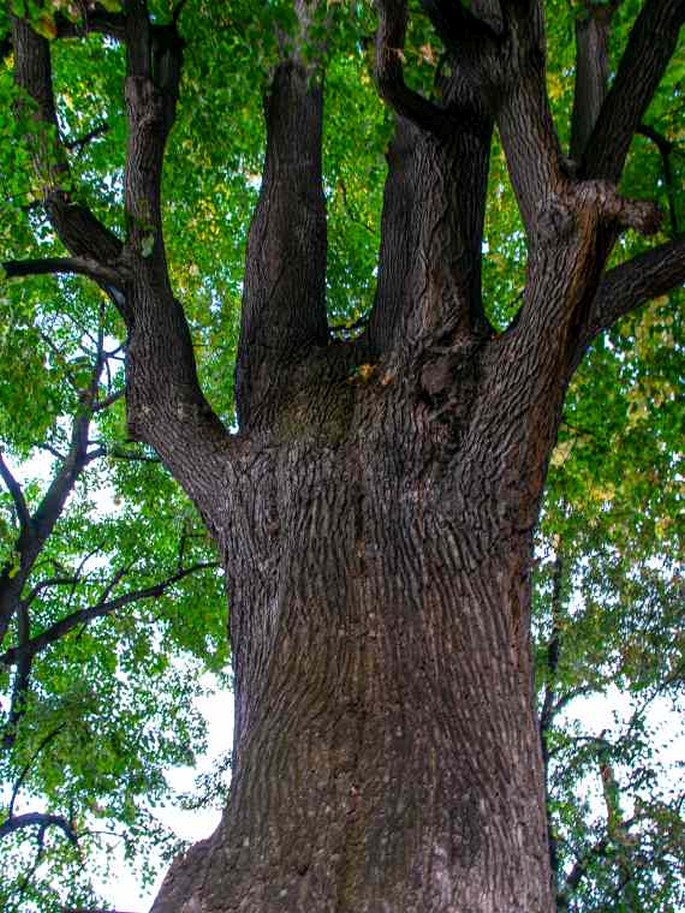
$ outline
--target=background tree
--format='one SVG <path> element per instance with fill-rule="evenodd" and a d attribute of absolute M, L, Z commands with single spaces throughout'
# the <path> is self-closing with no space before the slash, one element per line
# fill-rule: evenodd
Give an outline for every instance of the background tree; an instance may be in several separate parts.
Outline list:
<path fill-rule="evenodd" d="M 228 569 L 237 693 L 236 770 L 230 805 L 217 833 L 174 867 L 154 909 L 201 903 L 208 909 L 348 909 L 551 908 L 553 903 L 539 743 L 528 645 L 532 540 L 550 453 L 560 427 L 564 479 L 544 510 L 541 554 L 553 571 L 540 626 L 545 760 L 564 755 L 551 736 L 559 703 L 608 679 L 612 653 L 595 675 L 570 675 L 575 650 L 598 642 L 591 623 L 613 606 L 623 554 L 639 556 L 644 578 L 627 578 L 647 601 L 650 574 L 662 617 L 677 583 L 661 555 L 677 532 L 668 526 L 672 482 L 673 364 L 655 348 L 660 335 L 678 338 L 672 308 L 660 301 L 643 322 L 596 344 L 566 404 L 588 422 L 560 411 L 568 385 L 590 343 L 634 308 L 675 288 L 685 273 L 679 226 L 679 62 L 667 70 L 683 16 L 683 4 L 653 0 L 642 7 L 551 7 L 548 55 L 536 4 L 428 5 L 407 23 L 404 3 L 380 3 L 374 72 L 380 93 L 397 114 L 380 219 L 381 146 L 390 132 L 368 76 L 376 21 L 364 7 L 274 4 L 221 10 L 131 4 L 12 8 L 15 132 L 16 175 L 47 207 L 40 264 L 7 263 L 8 273 L 71 272 L 87 275 L 116 304 L 128 330 L 126 378 L 128 430 L 156 450 L 199 507 Z M 621 807 L 615 745 L 603 733 L 585 756 L 603 775 L 607 834 L 579 836 L 558 802 L 561 904 L 571 888 L 634 904 L 640 888 L 632 883 L 647 845 L 633 819 L 659 821 L 657 806 L 627 818 Z M 637 460 L 583 503 L 584 540 L 574 508 L 587 461 L 634 438 L 656 442 L 650 490 L 665 491 L 636 537 L 610 523 L 614 503 L 645 504 Z M 231 435 L 230 364 L 244 207 L 260 190 L 249 238 L 236 377 L 239 436 Z M 667 640 L 673 654 L 667 675 L 652 659 L 641 681 L 634 653 L 615 666 L 631 685 L 678 688 L 680 645 Z M 111 128 L 77 158 L 64 140 L 72 116 L 85 136 L 101 126 L 103 110 Z M 652 202 L 655 185 L 669 215 L 664 236 L 641 254 L 627 228 L 652 234 L 660 225 Z M 253 116 L 261 89 L 266 93 L 267 152 L 260 186 L 259 135 Z M 123 177 L 111 166 L 122 147 L 121 79 L 125 80 L 128 144 Z M 589 567 L 596 579 L 580 613 L 568 597 Z M 71 114 L 67 100 L 96 62 L 104 83 L 86 86 Z M 492 128 L 496 123 L 517 204 L 513 208 Z M 165 207 L 160 197 L 165 141 L 176 123 L 165 171 Z M 363 157 L 352 140 L 361 124 L 372 143 Z M 574 60 L 564 43 L 578 13 Z M 377 282 L 371 252 L 381 225 Z M 634 609 L 614 617 L 639 623 Z M 211 124 L 211 144 L 196 140 Z"/>
<path fill-rule="evenodd" d="M 23 289 L 2 302 L 7 321 L 1 370 L 0 433 L 0 475 L 4 489 L 0 498 L 0 602 L 2 622 L 2 726 L 0 764 L 4 786 L 0 833 L 0 898 L 4 911 L 61 910 L 67 896 L 73 904 L 96 905 L 91 880 L 116 851 L 134 861 L 143 883 L 154 874 L 147 864 L 150 851 L 174 853 L 179 843 L 150 813 L 155 803 L 167 797 L 166 767 L 190 763 L 205 744 L 203 723 L 193 703 L 202 690 L 201 670 L 221 671 L 226 659 L 216 562 L 195 514 L 150 453 L 126 442 L 123 410 L 122 353 L 104 298 L 75 282 L 63 283 L 57 296 L 51 283 Z M 17 470 L 10 465 L 8 453 L 16 463 L 34 453 L 34 459 Z"/>

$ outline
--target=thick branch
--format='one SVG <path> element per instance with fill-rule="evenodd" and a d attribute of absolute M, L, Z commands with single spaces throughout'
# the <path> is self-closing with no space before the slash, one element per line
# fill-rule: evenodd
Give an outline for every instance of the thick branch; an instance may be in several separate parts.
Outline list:
<path fill-rule="evenodd" d="M 74 257 L 70 258 L 48 258 L 17 261 L 6 261 L 1 264 L 7 277 L 12 278 L 36 275 L 57 274 L 76 274 L 88 277 L 101 284 L 112 285 L 119 287 L 123 285 L 122 275 L 118 270 L 104 265 L 95 260 L 82 257 Z"/>
<path fill-rule="evenodd" d="M 34 158 L 52 223 L 73 258 L 98 262 L 98 279 L 115 302 L 127 324 L 130 334 L 127 358 L 127 396 L 130 433 L 154 446 L 207 518 L 216 505 L 211 482 L 224 472 L 227 435 L 201 393 L 197 378 L 192 342 L 182 307 L 172 293 L 167 272 L 161 227 L 161 170 L 166 140 L 174 118 L 181 68 L 182 42 L 174 26 L 151 26 L 144 0 L 126 4 L 125 33 L 128 55 L 126 94 L 129 128 L 129 141 L 125 175 L 125 201 L 128 230 L 127 248 L 84 207 L 73 203 L 63 188 L 69 184 L 66 154 L 59 142 L 53 94 L 49 43 L 22 21 L 14 19 L 15 81 L 35 101 L 38 138 L 33 138 Z M 125 285 L 109 282 L 109 270 L 115 262 L 124 275 Z"/>
<path fill-rule="evenodd" d="M 90 460 L 88 452 L 90 422 L 92 418 L 92 408 L 87 398 L 82 401 L 82 411 L 73 421 L 69 451 L 25 529 L 21 531 L 16 547 L 19 558 L 19 567 L 4 567 L 0 573 L 0 644 L 4 637 L 12 615 L 18 611 L 20 595 L 37 558 L 60 516 L 67 499 L 83 469 Z M 93 373 L 98 375 L 101 367 L 99 358 Z"/>
<path fill-rule="evenodd" d="M 52 83 L 52 72 L 49 41 L 34 32 L 27 22 L 14 18 L 12 23 L 15 61 L 15 82 L 34 101 L 36 108 L 34 119 L 37 125 L 36 135 L 31 136 L 36 174 L 41 181 L 45 200 L 52 223 L 62 242 L 74 257 L 85 258 L 104 264 L 111 264 L 118 259 L 122 248 L 120 240 L 108 229 L 84 206 L 72 202 L 68 192 L 63 189 L 70 182 L 65 152 L 59 140 Z"/>
<path fill-rule="evenodd" d="M 508 9 L 509 27 L 506 52 L 503 58 L 502 84 L 498 87 L 503 97 L 496 116 L 513 188 L 524 224 L 528 232 L 534 228 L 538 212 L 548 198 L 560 190 L 564 183 L 561 149 L 551 113 L 546 85 L 544 40 L 541 2 L 531 2 L 520 9 L 514 4 Z"/>
<path fill-rule="evenodd" d="M 161 190 L 162 167 L 167 139 L 174 120 L 181 72 L 183 43 L 174 26 L 152 26 L 144 0 L 128 3 L 126 24 L 127 72 L 125 91 L 129 132 L 124 184 L 127 227 L 127 241 L 124 255 L 129 273 L 125 299 L 128 315 L 129 340 L 126 364 L 127 417 L 131 436 L 151 445 L 190 495 L 212 529 L 216 529 L 216 481 L 225 476 L 229 436 L 207 402 L 199 386 L 192 341 L 182 305 L 173 294 L 167 268 L 162 229 Z"/>
<path fill-rule="evenodd" d="M 398 349 L 415 354 L 454 343 L 461 345 L 473 337 L 488 336 L 490 328 L 483 310 L 481 289 L 482 237 L 492 119 L 483 114 L 480 132 L 456 131 L 451 135 L 441 136 L 423 133 L 407 121 L 399 120 L 388 154 L 388 174 L 385 185 L 381 229 L 381 244 L 376 298 L 364 341 L 369 343 L 372 357 Z"/>
<path fill-rule="evenodd" d="M 29 529 L 30 521 L 30 515 L 26 501 L 20 484 L 14 477 L 6 463 L 0 450 L 0 476 L 5 484 L 12 498 L 15 508 L 20 526 L 23 530 Z"/>
<path fill-rule="evenodd" d="M 267 144 L 261 193 L 249 231 L 241 328 L 236 375 L 237 408 L 241 427 L 254 422 L 280 392 L 282 374 L 313 346 L 325 346 L 328 336 L 325 301 L 326 239 L 326 218 L 322 182 L 321 142 L 323 97 L 318 74 L 293 61 L 287 60 L 278 65 L 265 105 Z"/>
<path fill-rule="evenodd" d="M 544 696 L 539 723 L 545 781 L 546 807 L 550 861 L 553 874 L 556 880 L 559 874 L 559 863 L 557 843 L 554 833 L 550 802 L 549 763 L 550 759 L 549 740 L 549 732 L 554 716 L 554 709 L 557 686 L 557 674 L 561 648 L 561 629 L 562 589 L 564 570 L 563 556 L 557 546 L 557 554 L 554 560 L 551 605 L 552 631 L 547 647 L 547 665 L 545 676 Z"/>
<path fill-rule="evenodd" d="M 646 0 L 632 30 L 615 79 L 602 107 L 586 148 L 581 176 L 603 179 L 617 183 L 621 175 L 632 138 L 638 129 L 644 114 L 661 80 L 676 46 L 680 28 L 685 18 L 685 0 Z"/>
<path fill-rule="evenodd" d="M 25 645 L 10 649 L 0 656 L 0 662 L 6 666 L 13 666 L 27 656 L 33 656 L 61 638 L 74 628 L 88 623 L 94 619 L 104 617 L 127 605 L 147 599 L 159 597 L 171 587 L 189 575 L 205 569 L 218 567 L 217 563 L 205 562 L 181 570 L 162 581 L 151 586 L 130 592 L 114 599 L 101 601 L 93 606 L 72 613 L 53 625 L 41 634 L 29 640 Z"/>
<path fill-rule="evenodd" d="M 428 358 L 432 389 L 438 373 L 441 384 L 451 385 L 451 368 L 431 362 L 437 349 L 470 347 L 471 340 L 488 336 L 492 332 L 482 307 L 481 282 L 483 220 L 493 119 L 487 94 L 477 74 L 488 65 L 484 58 L 492 49 L 493 41 L 488 27 L 462 8 L 460 4 L 423 3 L 445 42 L 445 31 L 449 25 L 454 57 L 449 75 L 440 78 L 441 107 L 433 113 L 439 118 L 428 131 L 415 117 L 399 117 L 395 134 L 387 155 L 388 171 L 384 194 L 377 290 L 368 330 L 359 342 L 369 347 L 371 358 L 393 350 Z M 406 25 L 406 4 L 395 0 L 379 4 L 381 17 L 376 49 L 389 81 L 397 87 L 402 79 L 401 53 Z"/>
<path fill-rule="evenodd" d="M 59 13 L 55 18 L 58 38 L 65 38 L 80 37 L 93 33 L 99 33 L 118 40 L 123 40 L 125 35 L 125 18 L 123 14 L 109 11 L 99 3 L 89 2 L 87 7 L 83 4 L 84 12 L 82 18 L 74 23 Z"/>
<path fill-rule="evenodd" d="M 668 293 L 685 281 L 685 239 L 679 239 L 662 245 L 637 256 L 631 260 L 609 271 L 602 280 L 591 308 L 588 320 L 580 337 L 572 368 L 577 367 L 587 347 L 600 332 L 609 328 L 623 316 L 650 300 Z"/>
<path fill-rule="evenodd" d="M 127 72 L 125 91 L 129 129 L 125 177 L 125 203 L 128 228 L 128 245 L 151 266 L 163 257 L 163 241 L 161 233 L 161 174 L 167 138 L 174 121 L 182 67 L 183 43 L 174 26 L 151 26 L 145 0 L 130 2 L 126 22 Z"/>
<path fill-rule="evenodd" d="M 576 76 L 571 128 L 570 154 L 573 159 L 580 160 L 596 122 L 607 91 L 609 70 L 608 50 L 609 30 L 612 15 L 616 8 L 615 4 L 603 5 L 587 3 L 584 8 L 584 14 L 577 18 L 575 24 L 576 48 Z"/>

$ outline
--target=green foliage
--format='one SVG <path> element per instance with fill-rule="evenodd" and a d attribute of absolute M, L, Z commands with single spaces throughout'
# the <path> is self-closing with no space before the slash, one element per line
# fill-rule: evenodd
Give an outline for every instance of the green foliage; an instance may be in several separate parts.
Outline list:
<path fill-rule="evenodd" d="M 548 694 L 557 712 L 547 722 L 552 825 L 557 844 L 559 887 L 567 909 L 574 911 L 679 910 L 685 902 L 685 870 L 683 866 L 682 763 L 674 762 L 668 741 L 685 737 L 677 722 L 683 708 L 685 657 L 683 635 L 682 526 L 679 508 L 682 480 L 677 438 L 683 425 L 683 407 L 677 396 L 683 340 L 680 293 L 633 314 L 593 347 L 568 393 L 560 441 L 553 458 L 539 541 L 536 605 L 537 665 L 542 703 Z M 617 707 L 610 725 L 592 720 L 607 700 Z M 606 769 L 611 770 L 611 789 L 606 789 Z"/>
<path fill-rule="evenodd" d="M 3 458 L 21 484 L 28 511 L 34 513 L 58 474 L 71 445 L 72 425 L 82 413 L 99 346 L 105 354 L 96 399 L 112 404 L 92 415 L 89 449 L 103 451 L 80 475 L 23 588 L 32 638 L 53 631 L 59 622 L 104 603 L 125 600 L 117 611 L 71 628 L 35 654 L 28 686 L 18 702 L 12 698 L 17 666 L 1 666 L 2 738 L 0 777 L 4 783 L 0 827 L 10 814 L 37 812 L 62 818 L 79 838 L 75 846 L 58 825 L 26 827 L 2 838 L 3 865 L 0 874 L 0 905 L 6 911 L 61 910 L 64 903 L 86 907 L 100 905 L 91 884 L 122 851 L 145 885 L 178 849 L 178 839 L 154 817 L 154 806 L 169 800 L 166 770 L 191 763 L 206 748 L 205 723 L 195 707 L 207 670 L 225 676 L 228 661 L 225 634 L 225 608 L 221 578 L 212 567 L 181 577 L 152 598 L 126 601 L 129 596 L 164 582 L 182 570 L 216 561 L 198 516 L 153 456 L 128 441 L 121 393 L 123 368 L 119 321 L 102 293 L 81 279 L 36 279 L 4 285 L 0 305 L 4 327 L 0 365 L 0 438 Z M 0 492 L 0 569 L 9 568 L 10 579 L 19 572 L 17 509 L 9 491 Z M 30 252 L 57 249 L 39 220 Z M 2 645 L 3 652 L 19 645 L 21 634 L 14 623 Z M 0 252 L 3 260 L 18 255 L 17 237 Z M 13 220 L 32 227 L 32 216 L 18 209 Z M 20 712 L 15 726 L 10 723 L 14 711 Z"/>

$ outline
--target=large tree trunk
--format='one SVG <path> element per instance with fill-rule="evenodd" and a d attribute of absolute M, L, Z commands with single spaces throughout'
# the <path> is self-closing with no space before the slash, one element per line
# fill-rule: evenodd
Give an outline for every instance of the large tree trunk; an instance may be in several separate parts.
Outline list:
<path fill-rule="evenodd" d="M 230 597 L 236 681 L 236 762 L 229 806 L 218 832 L 173 868 L 153 910 L 157 913 L 200 910 L 204 913 L 295 911 L 362 913 L 381 911 L 549 911 L 553 908 L 539 739 L 534 709 L 529 629 L 531 527 L 519 528 L 521 490 L 514 486 L 506 498 L 506 462 L 479 463 L 462 447 L 445 446 L 452 437 L 411 382 L 383 375 L 351 378 L 341 363 L 339 376 L 300 399 L 280 434 L 245 456 L 229 501 L 233 522 L 223 545 L 230 567 Z M 496 426 L 479 432 L 482 447 L 501 455 Z M 527 442 L 507 440 L 511 465 Z M 528 513 L 535 516 L 539 491 L 530 490 Z"/>

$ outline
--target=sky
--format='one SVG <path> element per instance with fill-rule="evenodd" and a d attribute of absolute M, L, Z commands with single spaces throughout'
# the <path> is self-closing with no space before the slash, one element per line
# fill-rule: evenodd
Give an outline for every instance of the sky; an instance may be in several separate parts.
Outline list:
<path fill-rule="evenodd" d="M 210 770 L 216 761 L 231 748 L 233 732 L 233 698 L 230 692 L 218 691 L 212 695 L 199 698 L 197 706 L 207 721 L 208 741 L 208 750 L 198 761 L 197 767 L 182 767 L 170 769 L 167 776 L 170 785 L 175 792 L 181 794 L 192 790 L 197 776 Z M 165 872 L 164 866 L 157 879 L 148 889 L 142 890 L 135 875 L 121 858 L 117 864 L 113 865 L 107 877 L 96 883 L 96 887 L 103 897 L 114 909 L 128 913 L 147 913 L 161 885 Z M 197 810 L 190 811 L 176 808 L 171 804 L 164 808 L 156 809 L 155 813 L 162 822 L 173 829 L 180 838 L 195 842 L 210 836 L 219 823 L 221 813 L 219 809 Z"/>

